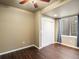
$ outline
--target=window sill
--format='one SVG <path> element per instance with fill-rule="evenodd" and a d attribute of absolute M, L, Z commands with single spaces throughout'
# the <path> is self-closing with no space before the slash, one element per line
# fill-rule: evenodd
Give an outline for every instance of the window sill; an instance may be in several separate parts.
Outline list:
<path fill-rule="evenodd" d="M 64 35 L 60 35 L 63 37 L 68 37 L 77 38 L 77 36 L 72 36 Z"/>

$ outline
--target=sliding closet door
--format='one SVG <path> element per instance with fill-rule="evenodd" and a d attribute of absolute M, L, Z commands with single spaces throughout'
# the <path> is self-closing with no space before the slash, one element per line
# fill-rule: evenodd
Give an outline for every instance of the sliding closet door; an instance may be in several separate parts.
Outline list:
<path fill-rule="evenodd" d="M 42 47 L 45 47 L 49 45 L 54 43 L 54 20 L 51 18 L 47 17 L 43 17 L 42 20 Z"/>

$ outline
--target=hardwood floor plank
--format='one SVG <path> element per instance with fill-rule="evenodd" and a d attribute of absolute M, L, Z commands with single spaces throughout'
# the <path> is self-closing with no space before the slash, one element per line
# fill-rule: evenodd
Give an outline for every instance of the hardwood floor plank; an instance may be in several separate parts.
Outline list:
<path fill-rule="evenodd" d="M 63 46 L 58 44 L 53 44 L 55 45 L 49 45 L 49 46 L 44 48 L 40 50 L 39 50 L 34 47 L 33 47 L 26 49 L 18 51 L 4 55 L 0 56 L 0 59 L 79 59 L 79 50 L 70 48 L 68 47 Z"/>

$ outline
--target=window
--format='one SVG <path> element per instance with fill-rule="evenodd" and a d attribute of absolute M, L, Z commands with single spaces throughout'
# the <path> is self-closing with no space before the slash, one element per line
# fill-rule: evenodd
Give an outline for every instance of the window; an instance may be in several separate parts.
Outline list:
<path fill-rule="evenodd" d="M 62 31 L 62 35 L 75 36 L 77 36 L 77 20 L 78 20 L 77 16 L 72 16 L 74 17 L 70 17 L 61 19 L 61 25 Z"/>

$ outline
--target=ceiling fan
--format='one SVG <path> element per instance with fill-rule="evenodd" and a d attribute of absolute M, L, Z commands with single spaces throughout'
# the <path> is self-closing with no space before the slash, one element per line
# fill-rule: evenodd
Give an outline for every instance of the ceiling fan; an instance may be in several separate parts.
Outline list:
<path fill-rule="evenodd" d="M 33 4 L 34 8 L 38 8 L 38 4 L 37 4 L 36 0 L 31 0 L 31 1 Z M 18 3 L 23 4 L 24 4 L 28 2 L 30 0 L 22 0 Z M 39 0 L 45 2 L 50 2 L 50 0 Z"/>

